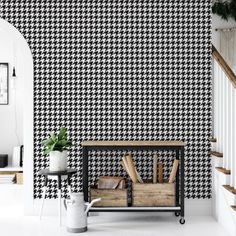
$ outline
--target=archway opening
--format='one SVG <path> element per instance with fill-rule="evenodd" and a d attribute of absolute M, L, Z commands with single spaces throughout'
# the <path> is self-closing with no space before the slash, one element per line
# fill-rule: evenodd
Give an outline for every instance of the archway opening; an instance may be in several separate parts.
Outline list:
<path fill-rule="evenodd" d="M 6 181 L 6 184 L 0 184 L 0 205 L 8 209 L 8 211 L 0 211 L 4 214 L 9 211 L 9 207 L 14 207 L 14 209 L 19 209 L 21 215 L 23 211 L 27 214 L 30 214 L 33 204 L 33 58 L 28 44 L 23 36 L 13 25 L 2 19 L 0 19 L 0 88 L 0 129 L 2 134 L 0 137 L 0 154 L 7 154 L 8 163 L 6 167 L 0 168 L 0 183 L 2 175 L 2 182 Z M 15 183 L 17 181 L 20 183 L 18 178 L 22 177 L 21 175 L 16 173 L 23 173 L 23 185 Z M 14 174 L 17 178 L 11 184 L 11 179 Z M 23 149 L 19 147 L 23 145 Z"/>

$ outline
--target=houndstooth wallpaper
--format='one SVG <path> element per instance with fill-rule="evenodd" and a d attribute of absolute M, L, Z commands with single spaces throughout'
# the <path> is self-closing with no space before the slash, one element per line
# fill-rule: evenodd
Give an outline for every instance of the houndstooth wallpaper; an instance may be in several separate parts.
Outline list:
<path fill-rule="evenodd" d="M 185 197 L 190 198 L 211 198 L 211 175 L 208 138 L 211 133 L 211 20 L 211 1 L 207 0 L 167 0 L 122 1 L 106 0 L 60 0 L 43 1 L 31 0 L 1 0 L 1 17 L 13 24 L 24 36 L 28 42 L 32 51 L 34 62 L 34 198 L 41 198 L 43 179 L 37 175 L 37 171 L 48 166 L 48 159 L 43 155 L 41 142 L 51 130 L 56 130 L 62 126 L 67 127 L 74 145 L 69 156 L 69 167 L 78 169 L 78 175 L 73 177 L 73 191 L 81 190 L 81 152 L 80 141 L 85 140 L 183 140 L 187 142 L 186 153 L 186 178 Z M 123 151 L 115 153 L 111 152 L 92 152 L 90 160 L 91 183 L 101 174 L 125 175 L 118 161 L 123 155 Z M 152 153 L 148 152 L 133 153 L 139 170 L 143 178 L 152 178 Z M 165 163 L 166 177 L 168 176 L 174 154 L 162 151 L 160 158 Z M 56 182 L 50 182 L 49 198 L 56 198 Z M 63 191 L 66 195 L 66 187 L 64 183 Z"/>

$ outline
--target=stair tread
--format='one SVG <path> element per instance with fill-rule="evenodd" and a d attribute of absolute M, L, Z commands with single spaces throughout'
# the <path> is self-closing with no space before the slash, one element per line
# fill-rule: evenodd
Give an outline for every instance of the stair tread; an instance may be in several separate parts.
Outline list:
<path fill-rule="evenodd" d="M 214 169 L 218 170 L 218 171 L 223 173 L 227 175 L 230 175 L 230 170 L 228 170 L 222 167 L 217 167 Z"/>
<path fill-rule="evenodd" d="M 236 206 L 235 205 L 233 206 L 230 207 L 235 211 L 236 211 Z"/>
<path fill-rule="evenodd" d="M 222 153 L 215 151 L 210 151 L 210 155 L 212 155 L 218 157 L 223 157 L 223 153 Z"/>
<path fill-rule="evenodd" d="M 236 196 L 236 189 L 235 189 L 229 185 L 223 185 L 224 188 L 233 194 L 235 194 Z"/>
<path fill-rule="evenodd" d="M 212 138 L 207 139 L 211 142 L 217 142 L 217 139 L 212 137 Z"/>

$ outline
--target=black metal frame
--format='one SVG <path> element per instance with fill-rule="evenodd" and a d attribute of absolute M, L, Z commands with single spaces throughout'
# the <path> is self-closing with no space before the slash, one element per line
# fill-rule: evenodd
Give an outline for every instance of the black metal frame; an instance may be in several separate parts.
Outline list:
<path fill-rule="evenodd" d="M 130 151 L 147 150 L 155 151 L 160 150 L 168 150 L 176 152 L 176 159 L 180 160 L 180 167 L 178 167 L 176 182 L 176 207 L 170 208 L 172 207 L 158 207 L 158 209 L 150 207 L 117 207 L 109 208 L 105 207 L 93 208 L 89 211 L 100 212 L 132 212 L 132 211 L 136 212 L 140 211 L 141 212 L 148 212 L 152 211 L 161 212 L 174 212 L 180 214 L 181 218 L 184 218 L 184 161 L 184 146 L 156 146 L 83 146 L 83 185 L 84 199 L 87 203 L 88 201 L 88 163 L 89 151 L 96 150 L 94 151 L 103 150 L 109 150 L 113 151 L 118 150 Z M 174 209 L 174 208 L 180 207 L 180 209 Z M 179 173 L 179 168 L 180 170 L 180 176 Z M 179 177 L 180 179 L 180 184 L 179 183 Z M 179 194 L 180 191 L 180 196 Z"/>

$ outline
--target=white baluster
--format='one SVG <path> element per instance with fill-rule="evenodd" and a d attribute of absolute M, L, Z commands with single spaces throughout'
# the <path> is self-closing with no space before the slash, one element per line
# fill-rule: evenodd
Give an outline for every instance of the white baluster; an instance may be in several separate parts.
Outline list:
<path fill-rule="evenodd" d="M 222 92 L 221 106 L 221 110 L 222 116 L 221 114 L 222 120 L 221 120 L 222 138 L 222 149 L 224 157 L 223 160 L 223 168 L 226 168 L 227 164 L 227 160 L 226 155 L 227 157 L 226 140 L 226 128 L 225 124 L 226 120 L 225 113 L 226 115 L 226 105 L 225 107 L 226 99 L 226 81 L 225 76 L 223 71 L 221 69 L 222 90 L 221 88 Z"/>
<path fill-rule="evenodd" d="M 224 154 L 225 164 L 224 168 L 226 168 L 227 170 L 229 160 L 228 162 L 229 157 L 228 152 L 228 90 L 227 92 L 228 87 L 228 83 L 227 78 L 224 73 L 224 103 L 223 102 L 224 110 L 224 121 L 223 125 L 224 135 L 224 143 L 223 141 L 224 147 Z"/>
<path fill-rule="evenodd" d="M 222 151 L 221 148 L 221 141 L 222 139 L 221 134 L 222 136 L 221 129 L 221 80 L 219 67 L 217 61 L 216 63 L 216 72 L 215 76 L 218 81 L 217 86 L 218 84 L 217 93 L 217 104 L 215 104 L 217 112 L 217 128 L 218 132 L 217 137 L 217 151 Z"/>
<path fill-rule="evenodd" d="M 234 153 L 233 151 L 232 163 L 231 167 L 232 165 L 231 173 L 233 177 L 234 189 L 236 189 L 236 155 L 235 157 L 236 153 L 236 119 L 235 121 L 236 117 L 236 89 L 234 89 L 234 104 L 233 108 L 234 114 L 234 130 L 233 128 L 234 137 L 232 145 Z"/>
<path fill-rule="evenodd" d="M 230 171 L 231 169 L 230 184 L 233 188 L 234 187 L 236 182 L 235 175 L 236 168 L 235 167 L 236 161 L 235 163 L 236 146 L 235 148 L 236 134 L 236 120 L 235 122 L 236 114 L 236 92 L 234 87 L 231 83 L 231 143 L 230 141 L 231 149 L 231 164 Z"/>
<path fill-rule="evenodd" d="M 223 83 L 222 72 L 220 68 L 218 66 L 218 75 L 220 80 L 219 87 L 220 85 L 219 90 L 219 132 L 220 130 L 219 135 L 219 151 L 222 152 L 223 152 Z"/>
<path fill-rule="evenodd" d="M 227 149 L 226 155 L 227 153 L 226 159 L 227 157 L 226 169 L 230 170 L 231 168 L 231 147 L 232 147 L 231 143 L 232 139 L 231 134 L 231 105 L 232 101 L 231 96 L 232 95 L 231 90 L 231 83 L 229 79 L 225 76 L 226 86 L 226 104 L 225 102 L 226 110 L 226 115 L 225 113 L 226 119 L 225 125 L 226 129 L 226 151 Z"/>
<path fill-rule="evenodd" d="M 214 117 L 213 121 L 214 131 L 214 137 L 217 138 L 217 141 L 215 145 L 215 149 L 216 151 L 219 150 L 219 77 L 217 76 L 218 74 L 218 64 L 214 59 L 214 64 L 213 81 L 213 99 L 214 97 L 213 103 L 213 107 L 214 111 L 213 115 Z"/>
<path fill-rule="evenodd" d="M 216 76 L 218 80 L 218 85 L 217 98 L 218 104 L 217 102 L 218 118 L 218 138 L 217 136 L 218 144 L 218 149 L 216 149 L 220 152 L 223 152 L 222 147 L 222 135 L 223 137 L 222 130 L 222 84 L 221 71 L 219 66 L 217 62 L 217 72 Z"/>

